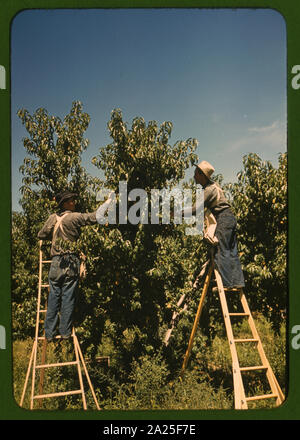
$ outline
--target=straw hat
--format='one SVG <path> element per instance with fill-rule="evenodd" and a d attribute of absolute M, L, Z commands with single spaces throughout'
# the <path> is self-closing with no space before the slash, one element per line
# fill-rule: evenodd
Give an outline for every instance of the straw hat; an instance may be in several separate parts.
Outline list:
<path fill-rule="evenodd" d="M 205 161 L 201 161 L 197 166 L 209 180 L 211 177 L 211 176 L 215 170 L 214 168 L 209 162 Z"/>

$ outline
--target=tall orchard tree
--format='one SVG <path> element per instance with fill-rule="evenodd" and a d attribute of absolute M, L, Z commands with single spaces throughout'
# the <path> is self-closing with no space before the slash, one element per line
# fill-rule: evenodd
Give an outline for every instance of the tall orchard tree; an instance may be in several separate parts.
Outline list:
<path fill-rule="evenodd" d="M 38 245 L 37 234 L 43 223 L 56 208 L 56 204 L 53 200 L 54 195 L 59 191 L 67 187 L 81 195 L 79 209 L 86 210 L 95 200 L 93 188 L 97 184 L 96 180 L 87 175 L 81 164 L 81 155 L 88 145 L 88 140 L 84 138 L 90 119 L 89 115 L 82 110 L 82 104 L 77 101 L 72 104 L 70 112 L 62 120 L 58 117 L 49 115 L 46 109 L 41 108 L 31 115 L 26 109 L 19 109 L 18 114 L 29 135 L 22 140 L 27 154 L 20 168 L 23 178 L 20 203 L 23 212 L 13 214 L 13 245 L 12 249 L 13 263 L 13 273 L 12 282 L 14 306 L 13 305 L 14 321 L 19 329 L 17 334 L 24 336 L 30 333 L 36 305 L 36 294 L 38 269 L 37 265 Z"/>
<path fill-rule="evenodd" d="M 175 306 L 182 293 L 191 289 L 188 281 L 192 274 L 190 254 L 197 244 L 197 240 L 185 235 L 183 227 L 167 224 L 152 225 L 149 220 L 149 224 L 108 224 L 106 228 L 97 233 L 90 229 L 85 230 L 80 241 L 80 246 L 84 253 L 88 255 L 88 273 L 89 293 L 86 297 L 90 304 L 87 320 L 90 324 L 90 333 L 94 339 L 94 349 L 101 341 L 100 329 L 109 323 L 107 330 L 112 344 L 118 352 L 118 371 L 128 371 L 133 360 L 145 353 L 151 353 L 162 344 L 163 334 L 167 327 L 171 316 L 171 308 Z M 169 145 L 173 125 L 169 122 L 164 122 L 159 126 L 154 120 L 147 123 L 140 117 L 135 118 L 129 128 L 125 122 L 120 110 L 113 110 L 108 126 L 112 142 L 106 146 L 101 148 L 98 156 L 93 159 L 93 163 L 105 173 L 105 186 L 117 193 L 117 212 L 119 205 L 119 181 L 126 181 L 128 193 L 135 188 L 144 189 L 149 196 L 152 189 L 173 188 L 184 176 L 186 169 L 197 162 L 197 157 L 194 152 L 197 144 L 196 140 L 177 141 L 174 145 Z"/>
<path fill-rule="evenodd" d="M 185 235 L 183 227 L 172 225 L 130 224 L 122 225 L 116 224 L 105 227 L 98 225 L 84 229 L 77 246 L 87 257 L 88 274 L 81 286 L 77 327 L 87 353 L 96 354 L 106 336 L 110 338 L 111 349 L 115 350 L 118 361 L 118 371 L 128 372 L 132 360 L 160 345 L 176 304 L 181 295 L 191 290 L 190 281 L 201 260 L 190 258 L 191 253 L 197 249 L 199 244 L 197 239 Z M 21 336 L 32 333 L 35 316 L 37 276 L 37 232 L 47 217 L 56 208 L 52 198 L 55 193 L 67 185 L 72 190 L 80 194 L 81 209 L 95 209 L 95 191 L 87 191 L 87 187 L 94 190 L 101 181 L 89 178 L 81 164 L 80 155 L 88 145 L 83 136 L 89 121 L 80 103 L 74 103 L 70 113 L 61 121 L 58 117 L 49 116 L 46 110 L 40 109 L 32 116 L 25 110 L 20 110 L 19 115 L 29 134 L 28 138 L 24 139 L 24 146 L 30 156 L 25 159 L 21 170 L 24 175 L 21 204 L 24 212 L 14 216 L 15 223 L 13 292 L 16 335 Z M 126 181 L 129 190 L 139 188 L 149 192 L 153 188 L 172 188 L 184 177 L 185 169 L 196 163 L 197 157 L 194 152 L 197 144 L 196 140 L 178 141 L 173 146 L 169 143 L 173 124 L 165 122 L 159 126 L 154 120 L 146 124 L 143 118 L 134 118 L 131 128 L 127 128 L 120 111 L 115 109 L 108 124 L 109 131 L 113 142 L 100 150 L 100 154 L 92 162 L 104 172 L 106 180 L 100 184 L 117 192 L 119 181 Z M 32 319 L 26 327 L 26 321 L 30 315 Z"/>

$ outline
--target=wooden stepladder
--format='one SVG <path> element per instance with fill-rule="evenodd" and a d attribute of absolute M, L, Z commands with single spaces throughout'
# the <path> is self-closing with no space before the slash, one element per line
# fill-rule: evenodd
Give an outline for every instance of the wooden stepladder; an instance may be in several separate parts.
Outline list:
<path fill-rule="evenodd" d="M 30 375 L 31 375 L 31 384 L 30 409 L 34 409 L 34 401 L 39 400 L 39 408 L 41 408 L 43 399 L 48 398 L 53 398 L 63 396 L 80 395 L 82 400 L 83 408 L 86 411 L 87 405 L 83 379 L 82 369 L 83 369 L 97 409 L 100 410 L 98 402 L 90 379 L 74 327 L 73 328 L 70 340 L 73 344 L 74 358 L 72 361 L 62 362 L 46 363 L 47 346 L 48 344 L 44 332 L 42 336 L 40 326 L 41 316 L 46 317 L 47 307 L 41 305 L 43 299 L 45 304 L 47 295 L 44 294 L 43 289 L 49 289 L 49 284 L 43 283 L 43 265 L 51 263 L 51 260 L 45 260 L 43 256 L 42 241 L 39 242 L 39 271 L 38 288 L 37 309 L 35 335 L 33 346 L 20 402 L 22 408 Z M 50 393 L 43 393 L 45 370 L 51 368 L 66 367 L 73 366 L 77 369 L 79 384 L 79 389 Z M 39 381 L 38 391 L 36 391 L 38 379 Z M 55 339 L 59 339 L 62 337 L 57 335 Z M 42 347 L 39 347 L 40 340 L 42 343 Z"/>
<path fill-rule="evenodd" d="M 235 409 L 248 409 L 248 402 L 258 400 L 276 398 L 276 406 L 280 405 L 285 399 L 284 395 L 278 383 L 267 358 L 253 318 L 246 299 L 243 289 L 228 289 L 224 288 L 220 274 L 214 264 L 212 256 L 205 277 L 203 288 L 188 345 L 183 362 L 180 375 L 183 375 L 187 365 L 194 339 L 206 296 L 213 273 L 214 273 L 227 335 L 231 354 L 232 364 Z M 252 371 L 264 371 L 272 393 L 258 395 L 247 397 L 245 391 L 243 373 Z M 255 343 L 258 355 L 261 361 L 259 365 L 241 367 L 239 359 L 237 345 L 240 344 Z M 252 337 L 248 338 L 235 338 L 231 320 L 234 317 L 247 318 Z M 241 307 L 241 311 L 237 312 L 230 312 L 226 295 L 238 295 Z"/>

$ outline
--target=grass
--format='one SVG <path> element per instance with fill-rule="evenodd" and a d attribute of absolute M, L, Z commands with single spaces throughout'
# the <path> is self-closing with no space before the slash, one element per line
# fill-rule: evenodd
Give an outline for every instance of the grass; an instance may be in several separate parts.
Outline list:
<path fill-rule="evenodd" d="M 228 341 L 221 328 L 210 344 L 206 344 L 207 338 L 202 338 L 201 331 L 197 332 L 192 354 L 184 376 L 180 378 L 178 372 L 174 371 L 168 366 L 160 353 L 138 357 L 131 365 L 131 371 L 127 381 L 121 383 L 118 377 L 118 369 L 113 360 L 110 368 L 99 365 L 87 364 L 100 407 L 105 410 L 184 410 L 203 409 L 217 410 L 234 409 L 234 400 L 231 358 Z M 262 341 L 265 352 L 275 375 L 284 393 L 286 392 L 286 351 L 285 327 L 283 323 L 279 335 L 273 332 L 270 322 L 261 315 L 255 315 L 255 322 Z M 13 347 L 13 365 L 14 393 L 16 401 L 20 401 L 33 342 L 32 338 L 26 340 L 15 340 Z M 76 367 L 71 366 L 49 369 L 45 374 L 43 392 L 65 391 L 79 388 Z M 82 409 L 81 395 L 75 396 L 44 399 L 41 408 L 49 410 Z M 267 382 L 263 376 L 252 372 L 243 376 L 246 396 L 269 393 Z M 257 352 L 253 343 L 247 343 L 240 346 L 238 350 L 241 365 L 258 365 Z M 271 408 L 275 406 L 274 398 L 250 403 L 248 408 Z M 243 337 L 248 333 L 247 322 L 233 325 L 234 334 Z M 57 362 L 57 354 L 52 346 L 47 347 L 47 363 Z M 62 347 L 60 353 L 61 361 L 70 360 L 71 353 L 67 353 L 66 347 Z M 23 407 L 29 408 L 31 381 L 29 381 Z M 95 409 L 91 393 L 87 393 L 88 408 Z M 117 355 L 112 347 L 109 353 Z M 86 382 L 85 391 L 89 388 Z"/>

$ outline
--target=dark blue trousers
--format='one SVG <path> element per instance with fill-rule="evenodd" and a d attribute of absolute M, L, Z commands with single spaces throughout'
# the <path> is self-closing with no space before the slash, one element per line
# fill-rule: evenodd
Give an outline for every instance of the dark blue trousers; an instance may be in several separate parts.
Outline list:
<path fill-rule="evenodd" d="M 230 288 L 235 287 L 244 287 L 245 283 L 240 261 L 239 258 L 237 245 L 236 228 L 237 224 L 236 219 L 233 213 L 229 208 L 214 216 L 217 221 L 217 225 L 215 234 L 219 241 L 219 243 L 215 250 L 214 260 L 222 279 L 224 287 Z"/>
<path fill-rule="evenodd" d="M 77 289 L 79 281 L 79 276 L 80 260 L 75 254 L 66 254 L 59 256 L 53 256 L 49 272 L 49 282 L 50 288 L 45 324 L 45 335 L 48 340 L 56 336 L 56 329 L 59 319 L 59 333 L 62 337 L 66 338 L 71 335 L 73 323 L 73 314 L 75 306 L 77 294 Z M 60 321 L 59 318 L 59 311 L 60 313 Z"/>

